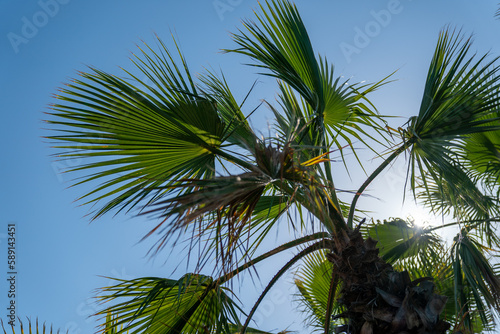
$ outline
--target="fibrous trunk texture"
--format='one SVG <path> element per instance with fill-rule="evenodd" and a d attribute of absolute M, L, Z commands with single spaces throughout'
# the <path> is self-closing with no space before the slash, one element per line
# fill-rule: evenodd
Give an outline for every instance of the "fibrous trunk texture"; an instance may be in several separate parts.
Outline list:
<path fill-rule="evenodd" d="M 332 252 L 327 255 L 328 260 L 333 263 L 334 272 L 343 284 L 340 293 L 340 303 L 344 306 L 345 312 L 337 317 L 347 318 L 347 325 L 336 327 L 335 332 L 339 333 L 360 334 L 390 334 L 394 333 L 423 334 L 445 334 L 451 325 L 439 318 L 448 298 L 434 293 L 434 284 L 430 278 L 422 278 L 412 281 L 406 271 L 400 272 L 394 269 L 391 265 L 384 262 L 378 255 L 377 241 L 371 238 L 364 239 L 358 229 L 339 232 L 332 248 Z"/>

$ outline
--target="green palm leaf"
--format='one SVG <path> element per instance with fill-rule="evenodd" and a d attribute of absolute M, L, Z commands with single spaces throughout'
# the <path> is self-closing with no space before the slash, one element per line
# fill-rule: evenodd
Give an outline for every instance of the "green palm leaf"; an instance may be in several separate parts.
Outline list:
<path fill-rule="evenodd" d="M 325 317 L 328 306 L 328 299 L 332 276 L 332 263 L 326 260 L 326 251 L 318 251 L 307 256 L 297 271 L 296 275 L 295 284 L 299 291 L 298 300 L 307 315 L 307 325 L 311 326 L 316 331 L 324 331 L 326 321 Z M 333 317 L 341 312 L 341 308 L 336 304 L 332 313 Z M 336 322 L 331 323 L 329 333 L 334 333 L 334 327 L 338 325 Z M 339 283 L 336 290 L 340 288 Z"/>
<path fill-rule="evenodd" d="M 110 313 L 115 317 L 106 321 L 102 326 L 106 328 L 115 328 L 116 333 L 125 333 L 118 327 L 124 325 L 130 333 L 190 333 L 209 332 L 214 331 L 218 333 L 231 333 L 229 323 L 239 323 L 236 312 L 238 308 L 228 295 L 232 293 L 226 288 L 218 286 L 210 277 L 193 274 L 186 274 L 181 279 L 177 280 L 150 277 L 137 279 L 129 281 L 119 280 L 119 284 L 102 289 L 103 293 L 99 298 L 104 302 L 126 299 L 127 300 L 108 307 L 96 315 L 105 315 Z"/>
<path fill-rule="evenodd" d="M 250 21 L 243 22 L 247 32 L 239 31 L 239 35 L 234 33 L 233 38 L 240 48 L 228 51 L 240 53 L 250 57 L 257 62 L 254 66 L 270 70 L 272 73 L 264 73 L 278 78 L 292 86 L 315 110 L 324 110 L 324 99 L 320 69 L 305 27 L 295 6 L 286 1 L 277 0 L 271 3 L 267 2 L 267 10 L 261 4 L 262 15 L 257 15 L 256 17 L 262 28 Z"/>
<path fill-rule="evenodd" d="M 181 67 L 176 64 L 172 55 L 160 40 L 160 54 L 148 47 L 133 62 L 153 84 L 147 85 L 129 72 L 125 71 L 135 83 L 90 67 L 90 73 L 80 73 L 82 80 L 73 80 L 57 97 L 61 102 L 54 105 L 52 115 L 56 117 L 48 122 L 61 127 L 65 134 L 48 138 L 68 143 L 55 146 L 71 152 L 60 154 L 61 158 L 86 158 L 90 162 L 71 171 L 96 171 L 76 184 L 97 180 L 103 180 L 102 184 L 86 195 L 93 202 L 107 198 L 108 202 L 95 213 L 97 217 L 112 209 L 132 208 L 146 198 L 153 199 L 164 195 L 170 191 L 159 186 L 174 186 L 178 180 L 188 178 L 213 178 L 215 171 L 215 158 L 221 151 L 221 146 L 228 136 L 233 138 L 234 123 L 226 123 L 230 116 L 228 106 L 221 106 L 223 118 L 218 109 L 219 101 L 205 98 L 196 87 L 183 57 L 179 52 Z M 241 112 L 231 109 L 238 121 L 238 129 L 246 129 L 246 140 L 251 134 L 245 120 L 241 118 Z M 235 160 L 245 164 L 240 158 L 235 156 Z"/>
<path fill-rule="evenodd" d="M 411 117 L 407 131 L 407 138 L 412 145 L 411 152 L 411 181 L 412 189 L 416 188 L 417 169 L 426 188 L 428 179 L 432 179 L 437 183 L 445 183 L 457 193 L 461 192 L 464 196 L 468 196 L 469 191 L 474 191 L 470 187 L 460 188 L 453 182 L 457 179 L 463 179 L 463 158 L 458 151 L 462 150 L 469 135 L 500 130 L 499 123 L 492 123 L 498 119 L 498 112 L 500 104 L 500 97 L 498 93 L 500 85 L 499 67 L 494 65 L 496 58 L 487 62 L 486 55 L 476 60 L 474 56 L 468 56 L 471 45 L 470 39 L 465 40 L 460 35 L 444 30 L 440 35 L 437 47 L 431 63 L 418 116 Z"/>
<path fill-rule="evenodd" d="M 389 263 L 393 263 L 410 257 L 414 257 L 424 250 L 433 250 L 441 248 L 441 241 L 439 237 L 433 233 L 433 228 L 425 228 L 415 225 L 411 221 L 407 221 L 397 218 L 388 220 L 384 220 L 383 223 L 371 224 L 363 228 L 365 234 L 373 239 L 378 241 L 378 245 L 380 252 L 380 256 Z M 435 253 L 432 257 L 436 257 Z"/>
<path fill-rule="evenodd" d="M 306 161 L 323 153 L 334 145 L 343 159 L 346 146 L 350 147 L 358 160 L 361 163 L 354 147 L 354 141 L 358 141 L 371 148 L 366 142 L 366 138 L 372 139 L 376 142 L 382 143 L 376 138 L 364 130 L 368 128 L 377 132 L 383 137 L 385 130 L 380 124 L 385 124 L 383 118 L 368 107 L 365 103 L 369 105 L 369 101 L 365 99 L 366 94 L 376 89 L 381 83 L 367 87 L 340 81 L 340 77 L 333 81 L 333 69 L 326 79 L 324 90 L 328 95 L 324 112 L 321 116 L 302 98 L 298 99 L 288 84 L 279 81 L 281 94 L 279 94 L 281 110 L 269 105 L 277 120 L 277 130 L 282 136 L 293 148 L 300 149 Z M 346 161 L 342 159 L 346 168 Z M 366 100 L 364 104 L 360 99 Z"/>
<path fill-rule="evenodd" d="M 468 162 L 467 167 L 474 172 L 475 178 L 482 182 L 492 193 L 496 192 L 497 199 L 500 195 L 500 131 L 491 131 L 488 132 L 470 135 L 466 141 L 464 153 Z"/>
<path fill-rule="evenodd" d="M 454 218 L 465 221 L 468 220 L 480 220 L 499 216 L 498 200 L 491 196 L 484 194 L 482 190 L 472 181 L 473 175 L 468 175 L 463 172 L 458 172 L 453 187 L 447 182 L 436 183 L 434 180 L 427 181 L 426 186 L 420 185 L 417 197 L 423 205 L 427 207 L 434 213 L 439 214 L 451 215 Z M 466 189 L 467 191 L 459 191 L 459 189 Z"/>
<path fill-rule="evenodd" d="M 37 318 L 34 326 L 32 326 L 31 318 L 30 320 L 28 317 L 28 325 L 27 332 L 25 332 L 25 330 L 23 322 L 19 319 L 18 318 L 20 329 L 21 334 L 27 333 L 32 334 L 39 334 L 40 332 L 44 334 L 60 333 L 62 332 L 58 329 L 56 333 L 51 325 L 49 330 L 43 322 L 40 326 Z M 2 328 L 4 334 L 8 333 L 4 326 L 3 321 L 4 320 L 0 319 L 0 324 Z M 13 326 L 9 326 L 11 327 L 11 334 L 15 334 L 15 330 Z M 65 333 L 69 333 L 69 329 L 68 331 Z"/>
<path fill-rule="evenodd" d="M 332 139 L 338 149 L 347 144 L 353 148 L 353 140 L 358 140 L 366 144 L 361 136 L 376 139 L 363 128 L 369 128 L 382 135 L 386 132 L 384 120 L 373 110 L 370 102 L 366 99 L 366 95 L 381 86 L 385 80 L 372 85 L 349 84 L 333 76 L 333 68 L 326 59 L 316 57 L 305 27 L 296 7 L 287 1 L 266 2 L 267 6 L 261 5 L 262 15 L 257 14 L 258 24 L 247 20 L 244 24 L 245 31 L 240 30 L 233 38 L 240 48 L 226 51 L 241 53 L 249 57 L 256 62 L 254 66 L 268 70 L 262 74 L 278 78 L 281 89 L 281 103 L 287 118 L 280 117 L 276 109 L 272 108 L 278 119 L 279 130 L 289 134 L 293 132 L 296 145 L 310 145 L 321 151 L 312 151 L 310 158 L 326 152 Z M 299 94 L 301 102 L 297 101 L 292 89 Z"/>
<path fill-rule="evenodd" d="M 471 309 L 471 305 L 474 305 L 484 326 L 490 323 L 491 318 L 488 314 L 487 306 L 496 310 L 496 312 L 500 312 L 500 272 L 494 269 L 485 255 L 486 248 L 479 243 L 466 231 L 462 231 L 455 239 L 455 242 L 452 248 L 452 259 L 453 263 L 455 288 L 454 290 L 456 305 L 459 317 L 464 317 L 468 328 L 473 325 L 470 316 L 467 312 Z"/>
<path fill-rule="evenodd" d="M 220 78 L 212 72 L 209 71 L 205 74 L 200 76 L 200 80 L 203 85 L 202 90 L 205 97 L 217 104 L 218 111 L 222 120 L 227 124 L 226 128 L 227 136 L 226 140 L 231 143 L 239 146 L 247 150 L 251 151 L 255 140 L 255 135 L 241 109 L 244 102 L 242 104 L 238 104 L 227 83 L 223 74 Z"/>
<path fill-rule="evenodd" d="M 499 245 L 500 240 L 496 234 L 496 223 L 500 217 L 500 208 L 498 198 L 489 195 L 474 182 L 475 177 L 473 173 L 465 174 L 465 172 L 458 173 L 453 186 L 446 182 L 437 183 L 433 180 L 428 180 L 425 188 L 422 184 L 416 198 L 421 199 L 421 204 L 429 208 L 431 212 L 452 216 L 456 221 L 456 225 L 463 224 L 467 226 L 467 230 L 474 229 L 484 242 L 485 240 L 489 246 L 495 245 Z"/>

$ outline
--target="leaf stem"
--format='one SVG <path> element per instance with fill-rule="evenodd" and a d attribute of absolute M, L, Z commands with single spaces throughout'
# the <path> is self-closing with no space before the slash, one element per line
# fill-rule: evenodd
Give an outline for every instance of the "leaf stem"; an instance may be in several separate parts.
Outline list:
<path fill-rule="evenodd" d="M 303 257 L 317 250 L 322 249 L 330 248 L 329 244 L 325 240 L 321 240 L 306 248 L 293 257 L 290 261 L 285 264 L 272 279 L 259 297 L 257 301 L 250 312 L 240 332 L 241 334 L 245 333 L 251 319 L 257 308 L 260 304 L 266 295 L 272 287 L 283 274 L 293 265 L 299 260 Z"/>
<path fill-rule="evenodd" d="M 412 145 L 416 141 L 413 136 L 410 140 L 405 142 L 398 148 L 385 160 L 382 163 L 365 181 L 356 193 L 351 204 L 347 224 L 349 228 L 353 228 L 353 220 L 357 201 L 362 193 L 375 178 L 400 154 Z"/>
<path fill-rule="evenodd" d="M 324 239 L 329 238 L 330 234 L 326 232 L 318 232 L 289 242 L 282 245 L 266 253 L 261 255 L 250 261 L 244 264 L 233 271 L 217 279 L 216 282 L 220 285 L 226 282 L 238 274 L 242 271 L 271 256 L 281 252 L 309 241 L 320 239 Z"/>
<path fill-rule="evenodd" d="M 329 332 L 330 327 L 331 317 L 333 306 L 333 302 L 337 289 L 337 287 L 339 279 L 337 275 L 336 274 L 335 270 L 332 270 L 332 274 L 329 291 L 325 319 L 325 329 L 324 334 L 328 334 L 330 331 Z"/>

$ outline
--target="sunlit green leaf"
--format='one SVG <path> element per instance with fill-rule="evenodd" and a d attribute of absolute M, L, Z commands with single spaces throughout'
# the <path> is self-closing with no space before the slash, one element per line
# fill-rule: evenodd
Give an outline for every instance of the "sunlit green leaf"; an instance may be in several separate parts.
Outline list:
<path fill-rule="evenodd" d="M 231 292 L 226 288 L 219 286 L 210 277 L 194 274 L 186 274 L 180 280 L 175 280 L 151 277 L 135 279 L 130 281 L 122 280 L 116 285 L 103 288 L 100 298 L 103 303 L 119 302 L 105 308 L 97 315 L 106 315 L 110 313 L 114 316 L 106 321 L 101 325 L 105 328 L 113 328 L 117 333 L 125 333 L 125 330 L 120 329 L 123 324 L 129 333 L 195 333 L 204 332 L 231 333 L 229 323 L 239 323 L 236 312 L 238 308 L 229 296 Z"/>
<path fill-rule="evenodd" d="M 440 238 L 432 232 L 431 228 L 424 228 L 414 224 L 410 221 L 394 218 L 395 219 L 386 220 L 382 223 L 368 225 L 364 228 L 366 235 L 379 242 L 377 245 L 380 250 L 380 256 L 385 260 L 390 263 L 410 257 L 416 256 L 421 251 L 427 249 L 439 248 L 440 244 Z"/>

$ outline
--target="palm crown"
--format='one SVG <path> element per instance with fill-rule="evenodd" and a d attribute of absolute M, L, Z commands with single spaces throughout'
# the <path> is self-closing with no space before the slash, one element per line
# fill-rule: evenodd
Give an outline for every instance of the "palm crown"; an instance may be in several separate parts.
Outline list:
<path fill-rule="evenodd" d="M 102 289 L 100 298 L 107 303 L 103 310 L 103 331 L 139 333 L 265 333 L 248 327 L 252 316 L 265 294 L 286 271 L 300 263 L 295 280 L 304 310 L 313 314 L 311 326 L 326 333 L 445 333 L 448 329 L 475 332 L 491 327 L 494 313 L 500 311 L 499 267 L 491 264 L 491 251 L 500 249 L 494 226 L 499 216 L 500 148 L 499 67 L 487 57 L 469 56 L 471 41 L 458 32 L 443 29 L 431 61 L 419 113 L 397 130 L 390 127 L 370 102 L 367 95 L 387 82 L 387 77 L 376 84 L 355 84 L 336 78 L 331 63 L 315 53 L 296 7 L 286 0 L 275 0 L 262 6 L 254 21 L 245 21 L 242 28 L 231 36 L 238 47 L 225 52 L 246 55 L 261 74 L 276 78 L 279 88 L 277 104 L 266 102 L 275 117 L 276 136 L 261 139 L 250 126 L 244 103 L 235 99 L 223 75 L 211 71 L 194 76 L 178 48 L 173 53 L 159 38 L 157 49 L 145 45 L 134 58 L 135 72 L 125 70 L 127 80 L 92 67 L 61 90 L 49 121 L 61 134 L 51 136 L 66 158 L 84 157 L 89 162 L 72 170 L 88 173 L 81 182 L 101 182 L 81 199 L 98 205 L 94 219 L 110 211 L 137 209 L 160 218 L 160 223 L 147 235 L 158 235 L 153 251 L 158 252 L 173 239 L 187 235 L 205 251 L 198 260 L 199 270 L 210 259 L 216 259 L 213 277 L 194 272 L 175 279 L 151 277 L 117 281 L 115 285 Z M 367 224 L 356 202 L 371 182 L 399 156 L 405 154 L 408 165 L 408 185 L 417 199 L 431 211 L 444 215 L 460 230 L 449 249 L 443 249 L 445 243 L 434 233 L 439 227 L 422 228 L 400 218 Z M 251 310 L 244 311 L 236 301 L 229 282 L 256 264 L 288 249 L 296 253 L 275 275 Z M 350 149 L 361 164 L 354 142 L 371 149 L 383 161 L 354 192 L 340 193 L 336 186 L 330 155 L 336 150 L 347 169 L 344 152 Z M 285 223 L 303 236 L 265 253 L 259 246 L 277 223 Z M 137 70 L 147 78 L 147 83 L 140 79 Z"/>

